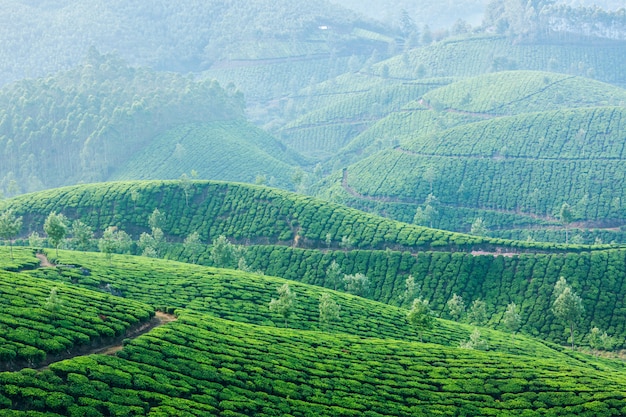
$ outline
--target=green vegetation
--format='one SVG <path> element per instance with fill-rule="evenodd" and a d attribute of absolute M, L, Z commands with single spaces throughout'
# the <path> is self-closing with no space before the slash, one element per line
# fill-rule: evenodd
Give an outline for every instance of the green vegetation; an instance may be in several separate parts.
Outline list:
<path fill-rule="evenodd" d="M 349 167 L 340 181 L 337 175 L 332 180 L 336 185 L 325 195 L 337 195 L 347 203 L 357 206 L 378 203 L 381 210 L 394 207 L 397 212 L 387 213 L 411 222 L 417 209 L 426 205 L 427 197 L 431 192 L 438 198 L 441 215 L 432 223 L 436 227 L 465 231 L 478 216 L 486 223 L 502 228 L 528 225 L 557 224 L 557 218 L 564 201 L 569 203 L 573 220 L 591 221 L 619 225 L 623 216 L 623 159 L 620 135 L 624 113 L 619 107 L 603 107 L 528 114 L 494 119 L 454 128 L 430 135 L 419 136 L 395 149 L 382 151 Z M 437 173 L 433 181 L 425 181 L 425 174 L 433 167 Z"/>
<path fill-rule="evenodd" d="M 202 415 L 274 415 L 279 414 L 327 416 L 445 414 L 461 412 L 471 415 L 521 413 L 531 416 L 552 413 L 584 415 L 614 415 L 623 413 L 623 378 L 612 371 L 601 373 L 583 364 L 566 365 L 554 360 L 523 357 L 396 341 L 358 338 L 253 326 L 192 314 L 185 314 L 168 327 L 160 328 L 129 343 L 118 357 L 93 356 L 56 363 L 43 373 L 24 371 L 14 374 L 1 374 L 0 392 L 6 405 L 14 402 L 28 410 L 45 410 L 51 408 L 60 414 L 75 412 L 98 414 L 104 413 Z"/>
<path fill-rule="evenodd" d="M 242 97 L 234 91 L 226 92 L 214 81 L 197 82 L 187 77 L 170 73 L 157 73 L 150 70 L 131 68 L 114 56 L 101 55 L 93 49 L 81 66 L 53 77 L 17 82 L 0 90 L 0 155 L 4 162 L 0 168 L 0 188 L 6 196 L 85 181 L 101 181 L 107 179 L 135 153 L 150 145 L 155 136 L 176 126 L 186 123 L 220 121 L 244 118 Z"/>
<path fill-rule="evenodd" d="M 0 271 L 0 366 L 0 370 L 18 369 L 24 366 L 35 366 L 53 358 L 62 358 L 66 355 L 95 346 L 104 339 L 121 336 L 132 326 L 148 320 L 153 314 L 152 309 L 144 304 L 78 288 L 74 286 L 32 278 L 22 274 Z M 76 274 L 89 274 L 87 270 L 77 268 Z"/>
<path fill-rule="evenodd" d="M 264 175 L 268 180 L 269 185 L 287 188 L 291 186 L 290 178 L 295 164 L 302 163 L 302 158 L 292 153 L 285 151 L 278 141 L 266 133 L 241 120 L 196 124 L 187 124 L 176 127 L 158 136 L 146 147 L 134 155 L 124 165 L 117 168 L 111 179 L 116 180 L 159 179 L 177 179 L 183 174 L 195 171 L 197 177 L 253 183 L 257 175 Z"/>

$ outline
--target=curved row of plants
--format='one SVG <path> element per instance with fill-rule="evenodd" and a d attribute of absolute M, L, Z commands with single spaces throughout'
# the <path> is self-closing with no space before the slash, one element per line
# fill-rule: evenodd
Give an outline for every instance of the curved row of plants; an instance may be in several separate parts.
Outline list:
<path fill-rule="evenodd" d="M 76 268 L 47 268 L 24 273 L 30 276 L 76 285 L 98 291 L 104 291 L 149 304 L 160 310 L 174 312 L 183 309 L 207 314 L 227 320 L 266 326 L 288 327 L 293 329 L 344 333 L 358 336 L 411 341 L 422 341 L 449 346 L 457 346 L 469 337 L 473 329 L 471 325 L 439 320 L 433 328 L 418 334 L 406 319 L 406 312 L 413 298 L 428 293 L 415 291 L 403 299 L 393 300 L 396 307 L 342 292 L 320 287 L 331 283 L 306 279 L 297 282 L 258 273 L 215 268 L 142 257 L 114 256 L 112 263 L 100 254 L 61 251 L 59 262 L 73 262 Z M 522 355 L 538 355 L 544 357 L 561 357 L 560 348 L 519 336 L 514 339 L 508 334 L 482 328 L 481 335 L 492 350 Z M 278 297 L 277 290 L 287 282 L 296 297 L 292 313 L 287 319 L 268 308 L 271 300 Z M 320 297 L 327 293 L 340 308 L 338 316 L 328 323 L 320 321 Z M 282 270 L 288 277 L 295 274 L 276 265 L 268 274 Z M 77 267 L 90 269 L 90 276 L 84 276 L 77 272 Z M 275 254 L 269 254 L 269 264 L 281 263 Z M 250 259 L 267 254 L 259 253 L 250 253 Z M 337 257 L 342 266 L 349 263 Z M 284 258 L 285 262 L 303 260 Z M 336 288 L 344 289 L 341 284 Z"/>
<path fill-rule="evenodd" d="M 31 277 L 18 273 L 0 271 L 0 370 L 17 369 L 27 366 L 35 366 L 52 358 L 96 346 L 102 341 L 123 335 L 130 327 L 146 321 L 154 314 L 153 310 L 145 304 L 71 286 Z M 83 274 L 88 273 L 84 269 L 78 273 Z"/>
<path fill-rule="evenodd" d="M 29 371 L 0 374 L 0 406 L 16 410 L 13 415 L 20 416 L 30 411 L 46 412 L 49 417 L 61 415 L 226 415 L 234 417 L 253 415 L 381 416 L 440 415 L 508 415 L 523 413 L 528 416 L 555 415 L 618 415 L 624 412 L 625 383 L 623 376 L 610 371 L 602 373 L 583 365 L 565 365 L 559 361 L 442 347 L 437 345 L 361 338 L 255 326 L 194 314 L 183 314 L 177 322 L 155 330 L 128 343 L 118 357 L 90 356 L 53 364 L 48 371 L 37 373 Z"/>

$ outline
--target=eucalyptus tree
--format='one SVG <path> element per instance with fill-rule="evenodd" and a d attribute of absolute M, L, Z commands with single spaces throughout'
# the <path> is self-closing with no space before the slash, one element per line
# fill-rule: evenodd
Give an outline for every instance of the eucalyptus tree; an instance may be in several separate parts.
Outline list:
<path fill-rule="evenodd" d="M 22 217 L 17 217 L 12 209 L 9 209 L 0 214 L 0 237 L 8 241 L 9 242 L 11 259 L 14 259 L 12 248 L 13 244 L 13 240 L 19 233 L 22 227 Z"/>

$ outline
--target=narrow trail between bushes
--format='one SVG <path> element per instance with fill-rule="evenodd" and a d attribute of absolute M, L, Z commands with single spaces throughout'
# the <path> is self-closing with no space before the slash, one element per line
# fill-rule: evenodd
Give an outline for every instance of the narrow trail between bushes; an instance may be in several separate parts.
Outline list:
<path fill-rule="evenodd" d="M 76 351 L 57 355 L 48 355 L 42 366 L 38 367 L 36 371 L 42 371 L 48 369 L 51 364 L 64 360 L 70 359 L 81 356 L 85 356 L 95 354 L 107 355 L 112 356 L 123 349 L 123 341 L 134 339 L 156 328 L 177 320 L 176 316 L 157 311 L 154 317 L 149 321 L 127 330 L 124 334 L 113 339 L 109 339 L 109 343 L 105 343 L 87 348 L 83 348 Z"/>
<path fill-rule="evenodd" d="M 56 266 L 52 264 L 48 259 L 44 253 L 37 253 L 36 256 L 40 261 L 40 267 L 44 267 L 46 268 L 52 267 Z"/>

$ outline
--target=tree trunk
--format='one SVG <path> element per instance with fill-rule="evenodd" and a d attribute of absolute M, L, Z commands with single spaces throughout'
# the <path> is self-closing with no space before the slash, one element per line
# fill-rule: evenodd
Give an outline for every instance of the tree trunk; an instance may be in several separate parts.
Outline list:
<path fill-rule="evenodd" d="M 570 323 L 570 332 L 571 342 L 572 350 L 576 349 L 575 348 L 574 337 L 574 324 L 572 323 Z"/>

